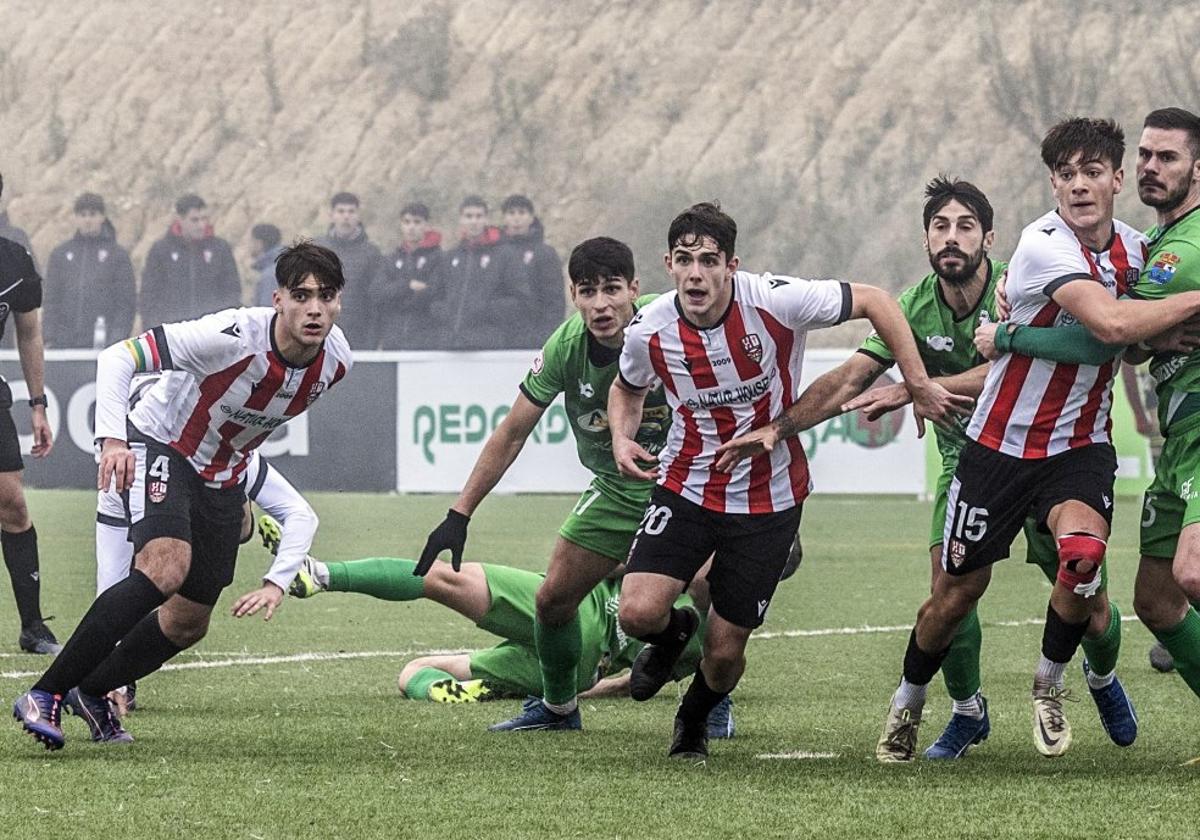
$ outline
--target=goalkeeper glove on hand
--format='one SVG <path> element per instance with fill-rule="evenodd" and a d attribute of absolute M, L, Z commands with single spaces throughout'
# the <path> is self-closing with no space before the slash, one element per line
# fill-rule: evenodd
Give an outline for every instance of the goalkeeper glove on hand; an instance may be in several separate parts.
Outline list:
<path fill-rule="evenodd" d="M 445 519 L 430 534 L 413 573 L 417 576 L 426 576 L 440 552 L 450 550 L 452 568 L 456 573 L 461 569 L 462 556 L 467 536 L 467 528 L 470 518 L 451 508 Z"/>

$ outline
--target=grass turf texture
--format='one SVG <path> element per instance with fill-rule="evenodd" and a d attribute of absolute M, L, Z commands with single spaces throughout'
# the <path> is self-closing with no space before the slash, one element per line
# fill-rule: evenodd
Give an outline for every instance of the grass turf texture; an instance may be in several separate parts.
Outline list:
<path fill-rule="evenodd" d="M 748 671 L 736 693 L 737 738 L 715 743 L 707 766 L 682 765 L 664 758 L 677 694 L 672 685 L 648 704 L 616 699 L 583 704 L 584 733 L 498 735 L 483 730 L 519 709 L 516 701 L 457 707 L 404 701 L 394 687 L 402 657 L 239 665 L 159 673 L 140 684 L 140 710 L 126 721 L 137 743 L 110 747 L 89 743 L 82 721 L 66 717 L 67 747 L 48 755 L 9 718 L 0 745 L 0 837 L 95 836 L 290 837 L 402 837 L 461 830 L 473 836 L 692 837 L 770 836 L 1080 837 L 1100 831 L 1106 838 L 1191 835 L 1200 767 L 1180 765 L 1200 752 L 1196 699 L 1176 676 L 1158 675 L 1145 660 L 1151 636 L 1136 622 L 1126 623 L 1120 673 L 1140 712 L 1142 730 L 1134 747 L 1119 750 L 1104 736 L 1076 660 L 1067 683 L 1083 702 L 1067 705 L 1076 736 L 1068 756 L 1050 761 L 1033 752 L 1029 692 L 1041 627 L 994 625 L 1044 616 L 1048 586 L 1017 557 L 1000 564 L 983 605 L 985 689 L 992 704 L 993 736 L 959 763 L 880 766 L 872 754 L 903 654 L 908 630 L 758 639 L 750 642 Z M 805 563 L 775 598 L 764 632 L 910 624 L 928 585 L 927 504 L 904 500 L 815 498 L 804 514 Z M 269 558 L 257 543 L 242 550 L 236 583 L 220 601 L 208 638 L 175 661 L 189 663 L 311 652 L 415 651 L 488 645 L 492 638 L 445 609 L 429 603 L 392 604 L 332 593 L 303 603 L 290 598 L 271 622 L 229 617 L 234 597 L 256 586 Z M 448 498 L 313 494 L 323 525 L 314 551 L 324 559 L 416 554 L 447 506 Z M 41 542 L 44 604 L 64 639 L 89 603 L 94 582 L 92 493 L 35 490 L 29 499 Z M 541 569 L 572 497 L 491 498 L 472 521 L 466 558 Z M 45 660 L 16 653 L 17 624 L 7 586 L 0 597 L 0 693 L 7 707 L 34 679 L 11 674 L 40 670 Z M 1138 503 L 1120 502 L 1110 554 L 1113 596 L 1131 616 Z M 949 714 L 940 679 L 933 686 L 920 748 L 935 739 Z M 792 753 L 833 755 L 809 760 L 756 757 Z"/>

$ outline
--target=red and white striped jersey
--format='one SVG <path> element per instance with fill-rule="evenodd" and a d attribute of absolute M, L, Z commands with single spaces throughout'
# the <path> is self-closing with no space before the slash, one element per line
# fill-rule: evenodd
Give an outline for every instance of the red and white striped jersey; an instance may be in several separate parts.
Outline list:
<path fill-rule="evenodd" d="M 279 427 L 308 408 L 323 392 L 337 383 L 352 367 L 352 355 L 342 331 L 335 325 L 314 361 L 305 367 L 292 367 L 276 350 L 273 337 L 274 309 L 264 307 L 223 310 L 195 320 L 162 325 L 103 351 L 98 360 L 96 422 L 96 437 L 126 440 L 126 403 L 133 374 L 161 370 L 174 371 L 154 384 L 128 414 L 128 420 L 143 434 L 166 444 L 185 456 L 205 481 L 221 487 L 236 485 L 246 465 L 246 456 Z"/>
<path fill-rule="evenodd" d="M 1112 385 L 1118 361 L 1114 359 L 1099 366 L 1060 363 L 1009 353 L 994 361 L 966 434 L 986 447 L 1016 457 L 1028 459 L 1043 458 L 1090 444 L 1110 442 Z M 1052 300 L 1052 293 L 1068 282 L 1099 282 L 1116 298 L 1135 282 L 1145 262 L 1147 240 L 1140 232 L 1115 219 L 1113 236 L 1105 250 L 1097 253 L 1082 244 L 1057 211 L 1051 211 L 1025 228 L 1007 269 L 1006 293 L 1012 307 L 1009 322 L 1038 326 L 1056 326 L 1076 323 L 1076 319 Z"/>
<path fill-rule="evenodd" d="M 679 308 L 676 292 L 664 295 L 640 310 L 627 329 L 620 362 L 620 376 L 628 386 L 640 389 L 661 381 L 675 416 L 665 449 L 660 456 L 659 484 L 695 503 L 717 512 L 762 514 L 790 509 L 807 497 L 812 485 L 801 442 L 794 436 L 773 451 L 739 463 L 731 474 L 716 472 L 714 452 L 721 443 L 770 423 L 796 400 L 807 330 L 835 325 L 849 318 L 852 302 L 848 283 L 736 272 L 730 308 L 715 327 L 699 328 L 690 323 Z"/>

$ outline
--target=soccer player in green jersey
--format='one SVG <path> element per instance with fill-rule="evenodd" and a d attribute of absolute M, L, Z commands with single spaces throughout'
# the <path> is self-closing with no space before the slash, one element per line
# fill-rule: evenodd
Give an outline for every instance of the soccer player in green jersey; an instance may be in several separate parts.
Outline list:
<path fill-rule="evenodd" d="M 924 242 L 933 272 L 902 293 L 898 302 L 910 325 L 927 372 L 954 393 L 978 396 L 988 367 L 972 343 L 977 325 L 999 321 L 995 295 L 996 284 L 1007 266 L 987 255 L 994 242 L 993 210 L 985 194 L 970 182 L 939 176 L 926 185 L 923 214 Z M 977 610 L 972 608 L 958 629 L 942 667 L 947 690 L 953 702 L 953 713 L 942 736 L 924 752 L 928 759 L 955 759 L 988 737 L 991 729 L 986 700 L 981 692 L 980 655 L 982 636 Z M 846 362 L 815 380 L 799 400 L 806 405 L 804 426 L 814 425 L 841 412 L 844 406 L 863 394 L 894 360 L 881 338 L 872 334 Z M 965 441 L 963 422 L 935 430 L 942 465 L 931 522 L 929 549 L 933 580 L 942 574 L 942 547 L 948 489 Z M 1094 671 L 1107 678 L 1115 669 L 1120 643 L 1120 614 L 1102 587 L 1092 603 L 1092 618 L 1083 646 Z M 1037 565 L 1052 583 L 1057 573 L 1058 561 L 1054 540 L 1031 520 L 1026 522 L 1027 561 Z M 868 413 L 907 404 L 908 396 L 901 383 L 868 394 L 862 410 Z M 1099 703 L 1102 719 L 1123 713 L 1129 704 Z M 1128 720 L 1118 721 L 1108 731 L 1126 731 L 1133 717 L 1127 714 Z M 1106 683 L 1109 693 L 1124 693 L 1115 677 Z"/>
<path fill-rule="evenodd" d="M 441 551 L 450 550 L 454 569 L 460 566 L 469 518 L 509 468 L 545 410 L 561 392 L 581 461 L 595 476 L 560 529 L 546 576 L 537 594 L 534 636 L 542 673 L 542 703 L 528 705 L 517 718 L 494 725 L 493 731 L 570 730 L 582 728 L 576 700 L 582 635 L 578 607 L 591 590 L 625 560 L 654 484 L 621 476 L 613 460 L 607 417 L 607 395 L 617 371 L 624 330 L 645 298 L 639 299 L 632 252 L 625 244 L 603 236 L 583 242 L 572 253 L 568 263 L 572 301 L 579 310 L 550 336 L 531 368 L 510 411 L 486 443 L 464 487 L 442 523 L 431 533 L 414 574 L 425 575 Z M 653 454 L 662 450 L 672 418 L 660 388 L 647 399 L 637 436 L 638 443 Z"/>

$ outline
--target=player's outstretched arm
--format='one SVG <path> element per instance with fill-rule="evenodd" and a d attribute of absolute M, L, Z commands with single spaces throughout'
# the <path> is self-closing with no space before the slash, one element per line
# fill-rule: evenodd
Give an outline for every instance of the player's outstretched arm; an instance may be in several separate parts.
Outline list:
<path fill-rule="evenodd" d="M 1200 313 L 1200 291 L 1183 292 L 1157 301 L 1134 300 L 1126 298 L 1114 299 L 1104 287 L 1094 282 L 1073 281 L 1062 284 L 1051 292 L 1051 299 L 1081 322 L 1101 343 L 1112 345 L 1133 345 L 1160 334 Z"/>
<path fill-rule="evenodd" d="M 28 312 L 15 312 L 16 342 L 22 371 L 31 397 L 44 394 L 44 354 L 42 328 L 39 310 L 35 309 Z M 39 458 L 48 455 L 53 446 L 53 436 L 47 420 L 45 405 L 33 406 L 31 411 L 33 439 L 32 455 Z"/>
<path fill-rule="evenodd" d="M 613 454 L 616 465 L 621 474 L 631 478 L 653 481 L 657 479 L 657 458 L 638 444 L 635 439 L 640 424 L 647 388 L 635 389 L 628 385 L 618 375 L 610 388 L 607 404 L 610 431 L 613 442 Z M 651 464 L 649 468 L 643 467 L 642 463 Z"/>

